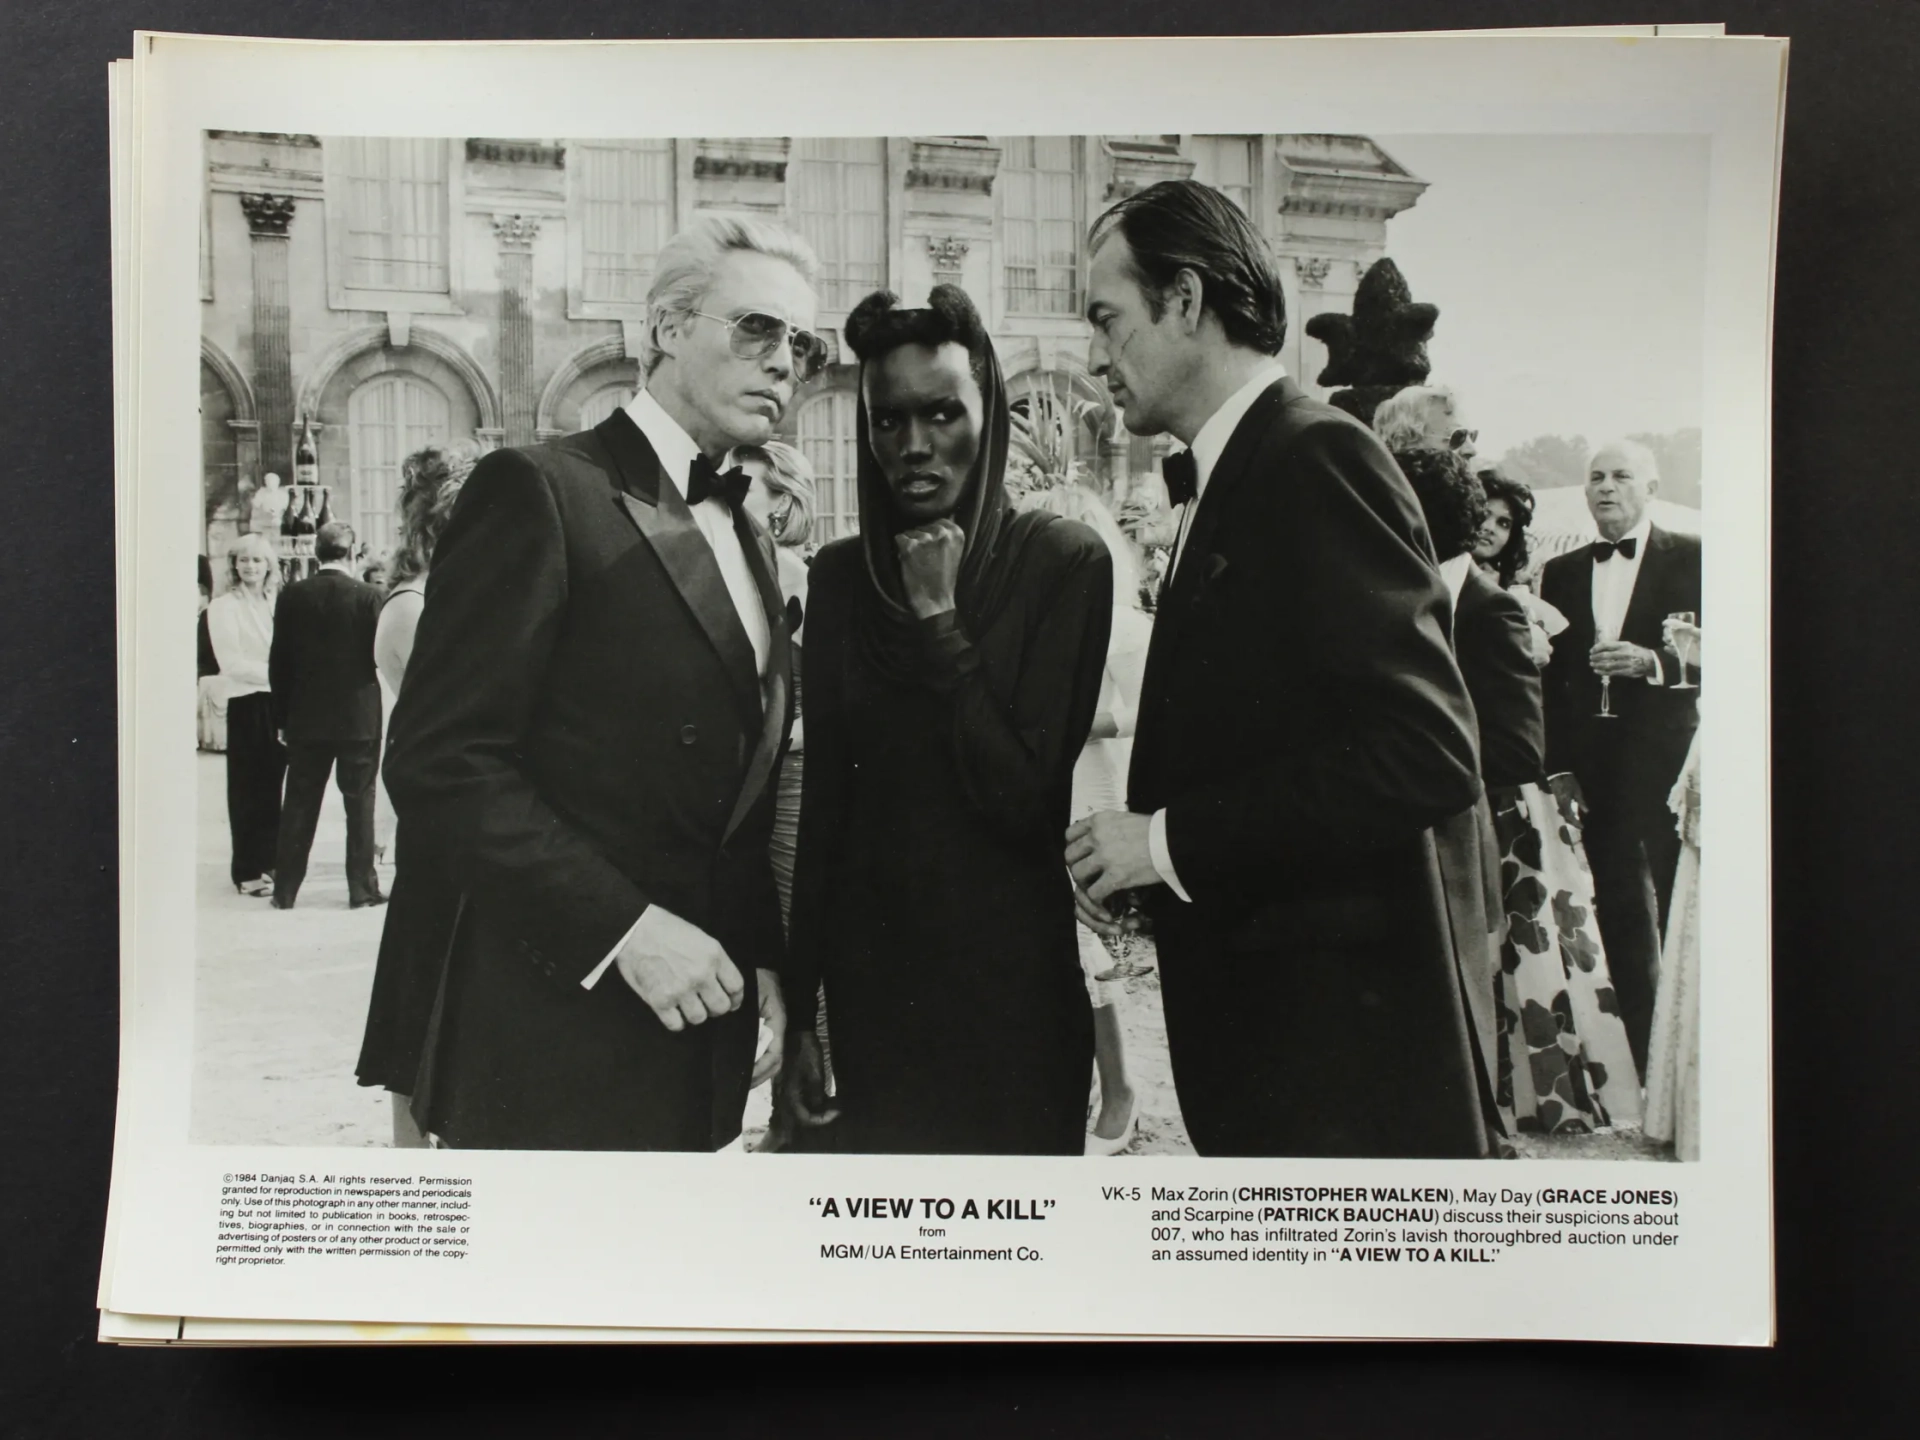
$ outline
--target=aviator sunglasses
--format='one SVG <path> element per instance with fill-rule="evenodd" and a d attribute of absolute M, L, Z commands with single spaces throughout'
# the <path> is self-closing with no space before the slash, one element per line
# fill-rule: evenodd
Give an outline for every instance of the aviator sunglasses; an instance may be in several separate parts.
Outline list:
<path fill-rule="evenodd" d="M 826 365 L 829 351 L 826 342 L 813 332 L 792 327 L 786 320 L 759 311 L 749 311 L 731 319 L 693 310 L 692 315 L 712 320 L 728 329 L 731 353 L 738 358 L 755 361 L 763 360 L 784 344 L 790 343 L 796 383 L 804 384 L 817 376 Z"/>

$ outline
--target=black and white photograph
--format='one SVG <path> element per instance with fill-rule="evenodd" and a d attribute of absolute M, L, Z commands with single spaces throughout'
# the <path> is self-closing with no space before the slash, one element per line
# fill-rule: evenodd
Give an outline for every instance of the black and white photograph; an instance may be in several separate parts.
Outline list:
<path fill-rule="evenodd" d="M 1783 46 L 1645 29 L 1607 36 L 563 46 L 311 45 L 150 36 L 123 73 L 116 195 L 123 865 L 121 1088 L 99 1302 L 110 1339 L 346 1338 L 341 1326 L 453 1326 L 536 1336 L 1523 1336 L 1765 1344 L 1771 1333 L 1766 548 L 1770 294 Z"/>
<path fill-rule="evenodd" d="M 925 1154 L 1695 1160 L 1699 1155 L 1702 424 L 1709 145 L 1700 135 L 1219 134 L 580 139 L 273 134 L 205 132 L 199 283 L 201 500 L 192 1141 L 207 1144 Z"/>

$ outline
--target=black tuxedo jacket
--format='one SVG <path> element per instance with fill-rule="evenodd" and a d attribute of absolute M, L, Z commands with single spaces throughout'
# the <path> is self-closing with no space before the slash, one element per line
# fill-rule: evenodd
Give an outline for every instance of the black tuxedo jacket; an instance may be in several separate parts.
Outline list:
<path fill-rule="evenodd" d="M 1471 706 L 1449 642 L 1449 597 L 1438 573 L 1418 502 L 1390 455 L 1367 429 L 1283 379 L 1259 397 L 1233 433 L 1202 496 L 1154 623 L 1129 778 L 1129 807 L 1145 814 L 1165 807 L 1170 858 L 1192 904 L 1157 886 L 1148 895 L 1162 949 L 1167 1021 L 1183 1112 L 1205 1111 L 1195 1142 L 1204 1153 L 1477 1155 L 1483 1144 L 1433 827 L 1471 812 L 1481 792 Z M 1459 870 L 1478 876 L 1477 855 Z"/>
<path fill-rule="evenodd" d="M 276 605 L 268 671 L 276 723 L 292 745 L 378 742 L 381 733 L 382 702 L 373 655 L 374 637 L 383 596 L 378 589 L 340 571 L 323 570 L 282 590 Z"/>
<path fill-rule="evenodd" d="M 754 970 L 779 968 L 784 943 L 766 841 L 771 831 L 775 762 L 790 723 L 790 647 L 769 538 L 743 514 L 735 517 L 772 637 L 764 699 L 749 643 L 710 547 L 637 426 L 620 410 L 593 430 L 530 449 L 494 452 L 473 470 L 438 546 L 388 755 L 388 781 L 403 827 L 446 855 L 464 894 L 415 1103 L 416 1117 L 456 1147 L 711 1150 L 738 1135 L 757 1028 Z M 718 938 L 750 986 L 740 1011 L 670 1033 L 612 969 L 590 991 L 580 985 L 650 904 L 659 904 Z"/>
<path fill-rule="evenodd" d="M 1475 711 L 1483 782 L 1491 789 L 1544 780 L 1545 741 L 1541 674 L 1532 656 L 1530 624 L 1521 602 L 1472 566 L 1456 600 L 1453 632 L 1456 657 Z"/>
<path fill-rule="evenodd" d="M 1651 527 L 1620 637 L 1660 654 L 1668 683 L 1658 687 L 1643 679 L 1615 680 L 1610 687 L 1609 706 L 1618 718 L 1598 719 L 1601 685 L 1587 658 L 1597 634 L 1591 594 L 1596 549 L 1591 544 L 1547 562 L 1542 571 L 1540 596 L 1566 616 L 1570 627 L 1555 638 L 1552 658 L 1544 674 L 1548 772 L 1573 772 L 1590 804 L 1664 817 L 1667 796 L 1683 764 L 1697 723 L 1696 690 L 1674 690 L 1671 684 L 1680 678 L 1676 658 L 1662 650 L 1662 620 L 1673 611 L 1701 611 L 1701 544 L 1698 538 Z"/>

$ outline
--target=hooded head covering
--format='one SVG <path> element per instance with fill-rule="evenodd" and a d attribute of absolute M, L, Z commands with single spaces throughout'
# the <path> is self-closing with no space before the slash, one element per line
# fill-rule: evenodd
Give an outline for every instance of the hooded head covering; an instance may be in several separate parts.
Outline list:
<path fill-rule="evenodd" d="M 952 517 L 966 534 L 956 591 L 959 618 L 968 636 L 979 639 L 1003 609 L 1019 575 L 1027 545 L 1056 516 L 1013 509 L 1004 491 L 1009 443 L 1009 412 L 1004 380 L 991 341 L 982 335 L 986 374 L 982 389 L 981 445 L 968 483 Z M 877 669 L 898 680 L 920 679 L 924 646 L 919 620 L 905 602 L 895 538 L 901 528 L 888 482 L 871 448 L 864 384 L 865 367 L 901 344 L 928 343 L 911 337 L 872 348 L 863 343 L 874 319 L 893 310 L 894 295 L 881 291 L 865 300 L 848 322 L 849 342 L 862 356 L 857 413 L 857 477 L 862 546 L 870 583 L 860 622 L 862 646 Z M 978 324 L 971 301 L 955 286 L 938 286 L 929 309 L 969 315 Z"/>

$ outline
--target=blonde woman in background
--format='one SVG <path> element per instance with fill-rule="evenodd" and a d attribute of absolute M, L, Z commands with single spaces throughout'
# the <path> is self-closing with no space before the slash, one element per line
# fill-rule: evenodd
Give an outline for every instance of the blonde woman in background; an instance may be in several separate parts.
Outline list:
<path fill-rule="evenodd" d="M 804 740 L 802 702 L 801 649 L 808 581 L 807 553 L 815 517 L 815 479 L 811 464 L 799 450 L 785 442 L 771 440 L 762 445 L 736 448 L 731 457 L 753 480 L 743 506 L 775 540 L 776 569 L 791 636 L 793 723 L 788 749 L 781 762 L 773 832 L 769 848 L 784 921 L 790 910 L 792 881 L 797 844 Z"/>
<path fill-rule="evenodd" d="M 1029 494 L 1024 508 L 1044 510 L 1089 526 L 1106 544 L 1114 565 L 1112 625 L 1095 720 L 1073 772 L 1072 815 L 1075 820 L 1097 811 L 1123 809 L 1135 720 L 1152 624 L 1140 607 L 1139 565 L 1134 550 L 1104 502 L 1086 487 L 1067 481 Z M 1100 1084 L 1100 1105 L 1086 1140 L 1087 1155 L 1115 1155 L 1124 1152 L 1135 1138 L 1138 1099 L 1128 1080 L 1122 1027 L 1117 1007 L 1123 993 L 1114 958 L 1102 938 L 1081 925 L 1077 930 L 1081 961 L 1093 1010 L 1096 1066 Z"/>
<path fill-rule="evenodd" d="M 816 512 L 815 472 L 803 453 L 785 442 L 770 440 L 762 445 L 736 448 L 731 457 L 753 480 L 742 507 L 774 538 L 777 575 L 791 636 L 791 690 L 794 711 L 789 743 L 780 763 L 769 852 L 784 925 L 789 917 L 801 811 L 804 741 L 802 678 L 802 636 L 807 598 L 808 564 Z M 768 1133 L 756 1148 L 767 1153 L 787 1148 L 791 1140 L 794 1121 L 786 1106 L 773 1105 Z M 824 993 L 818 996 L 815 1030 L 820 1040 L 827 1093 L 833 1093 Z"/>
<path fill-rule="evenodd" d="M 228 554 L 229 588 L 208 605 L 205 615 L 207 633 L 218 671 L 208 682 L 226 706 L 227 802 L 232 847 L 230 877 L 239 892 L 256 897 L 271 896 L 287 752 L 277 737 L 268 673 L 275 608 L 281 580 L 277 558 L 269 541 L 257 532 L 240 536 Z"/>

